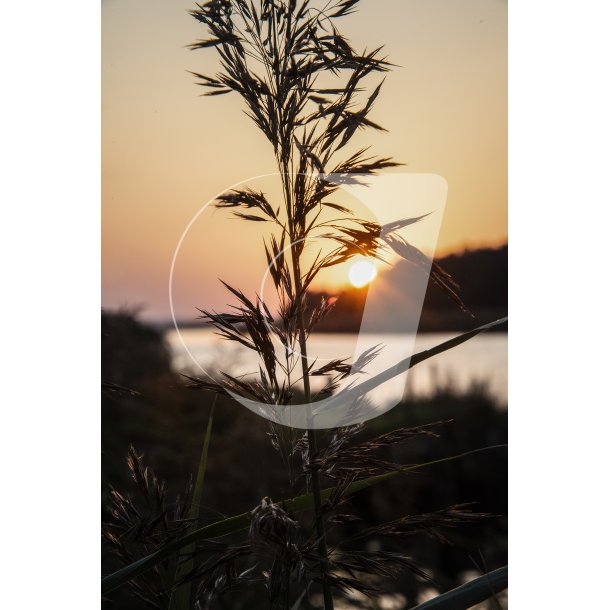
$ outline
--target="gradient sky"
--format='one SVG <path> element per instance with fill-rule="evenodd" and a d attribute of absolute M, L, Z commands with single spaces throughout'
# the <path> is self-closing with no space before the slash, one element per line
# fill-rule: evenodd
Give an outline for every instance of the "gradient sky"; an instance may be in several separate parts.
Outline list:
<path fill-rule="evenodd" d="M 187 12 L 195 3 L 181 0 L 103 0 L 102 107 L 103 252 L 102 291 L 104 308 L 143 305 L 143 318 L 168 319 L 168 275 L 175 248 L 189 221 L 211 197 L 235 183 L 251 177 L 275 171 L 273 155 L 264 137 L 250 124 L 236 95 L 205 98 L 187 70 L 209 73 L 217 70 L 214 50 L 190 51 L 185 46 L 207 33 Z M 342 31 L 357 50 L 384 45 L 390 60 L 399 65 L 389 75 L 372 117 L 386 127 L 389 133 L 357 136 L 357 145 L 373 145 L 373 151 L 407 163 L 405 171 L 440 174 L 448 181 L 448 197 L 436 254 L 474 246 L 499 244 L 507 239 L 507 8 L 504 0 L 363 0 L 359 12 L 342 20 Z M 247 290 L 254 288 L 264 268 L 258 223 L 235 223 L 218 211 L 200 222 L 199 231 L 188 235 L 198 243 L 181 260 L 181 276 L 194 286 L 193 293 L 182 299 L 177 312 L 180 317 L 193 317 L 194 306 L 219 307 L 228 300 L 214 279 L 219 275 Z"/>

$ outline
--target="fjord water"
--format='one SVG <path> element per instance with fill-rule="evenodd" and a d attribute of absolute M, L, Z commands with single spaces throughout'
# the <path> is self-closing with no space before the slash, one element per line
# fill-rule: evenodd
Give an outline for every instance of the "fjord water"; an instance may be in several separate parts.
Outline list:
<path fill-rule="evenodd" d="M 461 345 L 421 363 L 409 371 L 405 390 L 408 395 L 427 395 L 438 389 L 449 385 L 453 390 L 466 390 L 474 384 L 485 384 L 491 395 L 504 407 L 507 401 L 507 350 L 508 342 L 506 333 L 491 333 L 480 335 Z M 202 373 L 216 374 L 220 371 L 225 371 L 233 375 L 240 375 L 257 372 L 258 362 L 255 354 L 246 348 L 221 339 L 210 329 L 188 328 L 180 330 L 180 335 L 174 330 L 168 331 L 166 337 L 176 370 L 195 374 Z M 331 359 L 349 357 L 353 352 L 358 335 L 346 333 L 313 333 L 308 342 L 310 353 L 317 357 L 320 366 Z M 386 366 L 393 364 L 392 354 L 398 352 L 397 347 L 404 339 L 400 335 L 377 334 L 373 341 L 384 347 L 377 358 L 388 359 Z M 446 341 L 460 333 L 424 333 L 416 336 L 414 352 L 420 352 Z"/>

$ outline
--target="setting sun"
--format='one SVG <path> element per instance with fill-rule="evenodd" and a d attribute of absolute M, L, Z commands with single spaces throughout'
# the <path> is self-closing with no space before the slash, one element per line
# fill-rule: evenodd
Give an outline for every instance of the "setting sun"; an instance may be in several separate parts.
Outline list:
<path fill-rule="evenodd" d="M 349 280 L 354 287 L 359 288 L 364 286 L 374 280 L 377 275 L 377 271 L 375 267 L 371 262 L 365 260 L 361 260 L 351 265 L 348 274 Z"/>

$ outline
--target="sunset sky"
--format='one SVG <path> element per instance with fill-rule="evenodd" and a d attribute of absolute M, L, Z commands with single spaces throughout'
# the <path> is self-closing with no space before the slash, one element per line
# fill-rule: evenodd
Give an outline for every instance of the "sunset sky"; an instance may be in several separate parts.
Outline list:
<path fill-rule="evenodd" d="M 203 205 L 221 191 L 245 179 L 275 171 L 273 155 L 266 140 L 243 113 L 238 96 L 202 97 L 189 70 L 211 74 L 218 68 L 215 51 L 190 51 L 185 46 L 207 33 L 187 12 L 195 3 L 181 0 L 103 0 L 102 112 L 103 128 L 103 307 L 143 306 L 143 317 L 159 320 L 169 319 L 168 278 L 174 252 L 184 230 Z M 357 50 L 384 45 L 390 60 L 400 66 L 389 74 L 371 118 L 382 123 L 389 133 L 357 136 L 359 146 L 371 145 L 375 153 L 392 156 L 407 164 L 403 171 L 441 175 L 448 183 L 448 195 L 436 254 L 477 246 L 502 244 L 507 238 L 507 148 L 506 3 L 501 0 L 363 0 L 359 12 L 342 20 L 342 31 Z M 228 300 L 215 278 L 228 279 L 246 291 L 257 289 L 265 266 L 258 224 L 237 222 L 220 211 L 200 217 L 179 260 L 181 281 L 193 289 L 181 294 L 176 313 L 181 317 L 195 317 L 195 306 L 220 307 Z"/>

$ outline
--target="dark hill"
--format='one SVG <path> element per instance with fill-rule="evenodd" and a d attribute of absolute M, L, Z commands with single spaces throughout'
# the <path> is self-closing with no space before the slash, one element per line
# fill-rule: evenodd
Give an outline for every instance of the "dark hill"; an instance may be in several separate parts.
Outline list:
<path fill-rule="evenodd" d="M 473 318 L 459 309 L 434 283 L 430 282 L 427 289 L 419 325 L 419 332 L 438 332 L 466 330 L 478 325 L 507 315 L 508 301 L 507 276 L 508 271 L 508 246 L 470 250 L 436 260 L 454 279 L 460 286 L 460 295 L 465 305 L 474 316 Z M 367 293 L 367 289 L 350 289 L 338 294 L 339 298 L 332 314 L 316 327 L 317 332 L 354 332 L 358 330 Z M 384 284 L 376 288 L 376 293 L 371 292 L 371 299 L 381 300 L 391 293 L 391 286 L 406 281 L 414 273 L 412 265 L 406 262 L 401 262 L 379 277 L 378 281 Z M 323 293 L 310 293 L 310 303 L 317 302 Z M 405 309 L 410 306 L 405 303 Z M 377 330 L 387 330 L 381 327 Z"/>

